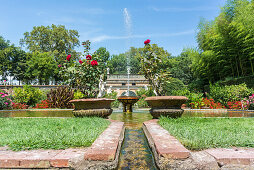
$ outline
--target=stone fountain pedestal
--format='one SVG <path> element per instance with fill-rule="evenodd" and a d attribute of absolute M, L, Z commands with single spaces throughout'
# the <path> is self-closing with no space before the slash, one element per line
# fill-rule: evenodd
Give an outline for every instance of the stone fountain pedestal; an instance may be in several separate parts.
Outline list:
<path fill-rule="evenodd" d="M 181 105 L 187 101 L 188 99 L 187 97 L 183 96 L 154 96 L 152 97 L 148 97 L 145 99 L 150 107 L 151 107 L 150 112 L 153 117 L 153 118 L 157 119 L 161 116 L 166 116 L 174 118 L 182 117 L 181 116 L 185 110 L 181 109 Z"/>
<path fill-rule="evenodd" d="M 76 117 L 89 117 L 93 116 L 107 118 L 112 113 L 113 109 L 111 109 L 111 104 L 114 100 L 115 99 L 99 98 L 91 98 L 87 99 L 81 99 L 71 100 L 70 102 L 74 104 L 75 105 L 75 109 L 73 111 L 73 115 Z"/>
<path fill-rule="evenodd" d="M 133 111 L 132 106 L 140 99 L 136 96 L 119 96 L 117 100 L 121 102 L 123 105 L 123 112 L 131 112 Z"/>

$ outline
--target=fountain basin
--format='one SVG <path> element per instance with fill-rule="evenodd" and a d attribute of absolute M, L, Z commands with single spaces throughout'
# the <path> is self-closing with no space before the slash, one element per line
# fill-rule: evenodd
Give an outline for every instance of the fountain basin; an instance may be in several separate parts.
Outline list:
<path fill-rule="evenodd" d="M 111 109 L 111 104 L 114 100 L 115 99 L 99 98 L 91 98 L 87 99 L 81 99 L 71 100 L 70 102 L 74 104 L 75 105 L 75 109 L 73 111 L 73 115 L 76 117 L 86 117 L 93 116 L 107 118 L 112 113 L 113 109 Z"/>
<path fill-rule="evenodd" d="M 150 112 L 153 117 L 153 118 L 157 119 L 161 116 L 165 116 L 175 118 L 181 117 L 184 111 L 185 110 L 181 109 L 181 105 L 187 101 L 188 99 L 187 97 L 183 96 L 154 96 L 152 97 L 148 97 L 145 99 L 150 107 L 151 107 Z"/>
<path fill-rule="evenodd" d="M 132 107 L 139 99 L 139 97 L 135 96 L 120 96 L 116 99 L 119 101 L 123 104 L 123 112 L 131 112 L 133 111 Z"/>

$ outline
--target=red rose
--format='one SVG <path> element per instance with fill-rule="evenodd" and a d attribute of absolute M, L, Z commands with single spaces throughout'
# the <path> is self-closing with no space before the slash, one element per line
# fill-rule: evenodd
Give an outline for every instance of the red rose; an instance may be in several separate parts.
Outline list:
<path fill-rule="evenodd" d="M 148 40 L 144 41 L 145 46 L 146 45 L 150 43 L 150 39 L 146 39 Z"/>
<path fill-rule="evenodd" d="M 70 61 L 71 55 L 68 55 L 66 59 L 66 60 Z"/>
<path fill-rule="evenodd" d="M 84 62 L 80 59 L 79 62 L 81 64 Z"/>
<path fill-rule="evenodd" d="M 98 64 L 99 63 L 95 60 L 94 59 L 91 63 L 92 66 L 97 66 Z"/>
<path fill-rule="evenodd" d="M 91 60 L 92 59 L 91 55 L 87 55 L 86 58 L 87 60 Z"/>
<path fill-rule="evenodd" d="M 63 66 L 61 65 L 60 63 L 58 66 L 59 68 Z"/>

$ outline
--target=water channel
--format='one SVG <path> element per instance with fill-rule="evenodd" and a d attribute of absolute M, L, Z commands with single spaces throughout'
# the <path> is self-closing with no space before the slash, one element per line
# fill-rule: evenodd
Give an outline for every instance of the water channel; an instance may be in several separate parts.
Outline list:
<path fill-rule="evenodd" d="M 114 110 L 113 114 L 110 117 L 110 119 L 121 121 L 125 123 L 126 130 L 125 133 L 125 138 L 121 150 L 119 161 L 119 169 L 127 170 L 128 169 L 150 169 L 152 170 L 157 169 L 153 159 L 153 155 L 149 147 L 145 136 L 141 128 L 144 121 L 151 120 L 152 118 L 147 109 L 141 110 L 136 110 L 132 113 L 123 113 L 122 110 Z M 0 111 L 0 117 L 73 117 L 72 110 L 36 110 L 4 111 Z M 185 111 L 182 117 L 254 117 L 254 112 L 232 111 L 227 112 L 223 111 L 214 112 L 208 111 Z"/>

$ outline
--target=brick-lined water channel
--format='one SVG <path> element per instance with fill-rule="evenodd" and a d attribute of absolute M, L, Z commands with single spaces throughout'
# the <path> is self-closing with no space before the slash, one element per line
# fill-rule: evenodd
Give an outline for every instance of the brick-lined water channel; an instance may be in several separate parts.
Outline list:
<path fill-rule="evenodd" d="M 126 126 L 125 135 L 124 142 L 123 142 L 120 155 L 118 169 L 148 169 L 153 170 L 157 169 L 154 160 L 153 155 L 150 149 L 145 136 L 142 129 L 142 124 L 144 121 L 151 120 L 152 116 L 147 111 L 139 112 L 135 111 L 132 113 L 128 113 L 116 112 L 110 116 L 111 119 L 120 121 L 125 122 L 125 128 Z"/>

